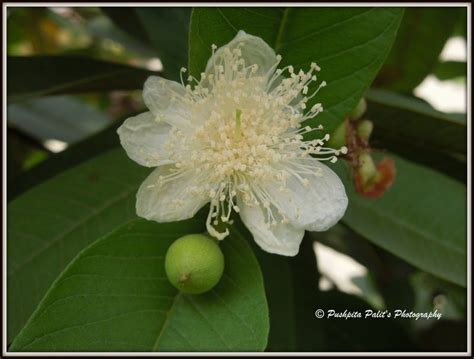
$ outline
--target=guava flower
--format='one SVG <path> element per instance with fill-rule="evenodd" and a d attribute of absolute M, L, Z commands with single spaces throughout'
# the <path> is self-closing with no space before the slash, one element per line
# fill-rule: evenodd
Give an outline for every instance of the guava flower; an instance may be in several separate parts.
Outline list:
<path fill-rule="evenodd" d="M 304 135 L 314 131 L 320 131 L 322 127 L 312 128 L 302 124 L 324 110 L 319 103 L 306 110 L 306 105 L 326 83 L 321 83 L 312 93 L 308 93 L 310 84 L 317 81 L 316 73 L 320 68 L 313 62 L 308 72 L 295 72 L 292 66 L 277 69 L 281 59 L 262 39 L 240 31 L 232 41 L 219 49 L 213 44 L 211 57 L 199 80 L 192 76 L 182 80 L 186 69 L 181 69 L 181 83 L 153 76 L 148 78 L 144 84 L 143 99 L 149 111 L 128 119 L 118 130 L 121 142 L 129 157 L 144 166 L 157 167 L 142 184 L 137 193 L 136 211 L 138 216 L 159 222 L 179 221 L 193 217 L 200 208 L 210 202 L 210 209 L 206 223 L 209 234 L 220 240 L 229 235 L 229 230 L 221 225 L 231 222 L 231 213 L 238 213 L 260 247 L 268 252 L 290 256 L 297 255 L 305 230 L 324 231 L 331 227 L 343 216 L 348 202 L 342 182 L 322 161 L 335 161 L 339 152 L 346 152 L 345 148 L 337 150 L 323 146 L 330 136 L 305 142 Z"/>

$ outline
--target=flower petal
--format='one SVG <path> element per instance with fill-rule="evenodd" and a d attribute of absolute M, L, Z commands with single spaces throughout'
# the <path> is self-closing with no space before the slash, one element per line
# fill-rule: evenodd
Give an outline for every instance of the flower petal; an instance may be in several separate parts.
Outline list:
<path fill-rule="evenodd" d="M 191 122 L 191 114 L 189 110 L 190 106 L 186 104 L 186 89 L 178 82 L 172 81 L 156 76 L 149 76 L 144 84 L 143 97 L 144 101 L 148 109 L 156 116 L 171 125 L 183 128 L 187 128 Z"/>
<path fill-rule="evenodd" d="M 163 122 L 157 121 L 155 116 L 150 112 L 146 112 L 136 116 L 128 118 L 117 130 L 122 145 L 131 159 L 144 166 L 151 167 L 172 163 L 163 147 L 168 137 L 171 126 Z"/>
<path fill-rule="evenodd" d="M 344 186 L 340 179 L 330 168 L 314 158 L 306 158 L 295 161 L 290 165 L 292 170 L 300 174 L 301 177 L 307 180 L 306 185 L 294 175 L 287 179 L 286 185 L 286 189 L 282 191 L 278 186 L 278 182 L 271 183 L 266 189 L 277 207 L 285 214 L 290 222 L 297 228 L 303 228 L 310 231 L 325 231 L 337 223 L 343 216 L 348 204 L 348 200 L 346 195 Z M 303 173 L 311 170 L 314 174 Z"/>
<path fill-rule="evenodd" d="M 277 61 L 275 52 L 266 42 L 259 37 L 248 34 L 241 29 L 234 38 L 227 44 L 219 48 L 208 61 L 206 68 L 206 74 L 214 73 L 214 66 L 220 63 L 220 59 L 225 49 L 228 48 L 232 51 L 234 49 L 241 43 L 243 44 L 241 47 L 242 57 L 245 61 L 245 66 L 258 65 L 258 69 L 256 73 L 257 76 L 264 76 Z"/>
<path fill-rule="evenodd" d="M 208 197 L 192 193 L 193 186 L 197 177 L 191 172 L 182 174 L 160 185 L 159 183 L 160 177 L 172 174 L 171 169 L 176 167 L 170 165 L 159 167 L 152 172 L 141 185 L 137 193 L 136 211 L 138 216 L 159 222 L 168 222 L 184 220 L 193 217 L 199 209 L 209 201 Z"/>
<path fill-rule="evenodd" d="M 265 213 L 265 209 L 261 206 L 255 206 L 253 207 L 245 205 L 242 201 L 238 201 L 238 205 L 240 209 L 240 216 L 243 222 L 252 234 L 257 244 L 264 250 L 271 253 L 288 256 L 294 256 L 298 253 L 300 245 L 304 235 L 304 229 L 298 229 L 290 224 L 278 223 L 269 227 L 265 222 L 266 218 Z"/>

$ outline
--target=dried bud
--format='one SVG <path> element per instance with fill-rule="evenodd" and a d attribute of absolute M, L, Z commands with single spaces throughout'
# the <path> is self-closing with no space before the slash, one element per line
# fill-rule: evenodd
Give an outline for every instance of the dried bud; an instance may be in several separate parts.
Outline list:
<path fill-rule="evenodd" d="M 355 187 L 358 193 L 369 198 L 380 198 L 392 184 L 395 178 L 396 170 L 394 161 L 388 157 L 384 157 L 376 166 L 370 154 L 364 151 L 359 158 L 359 165 L 356 171 L 354 179 L 355 181 Z"/>

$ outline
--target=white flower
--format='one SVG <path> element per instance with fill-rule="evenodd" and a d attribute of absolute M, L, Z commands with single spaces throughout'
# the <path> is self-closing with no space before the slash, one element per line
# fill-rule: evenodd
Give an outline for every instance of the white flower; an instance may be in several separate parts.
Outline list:
<path fill-rule="evenodd" d="M 304 141 L 303 134 L 323 128 L 312 128 L 300 124 L 323 111 L 320 103 L 305 111 L 307 103 L 325 83 L 321 83 L 314 93 L 308 94 L 308 85 L 316 80 L 314 73 L 320 69 L 314 62 L 308 71 L 295 73 L 292 66 L 276 69 L 281 59 L 262 39 L 240 31 L 230 43 L 218 49 L 213 45 L 213 54 L 199 80 L 191 76 L 187 79 L 188 84 L 174 82 L 157 77 L 148 78 L 144 86 L 143 100 L 150 111 L 128 119 L 118 130 L 121 142 L 129 157 L 144 166 L 157 167 L 142 184 L 137 194 L 136 208 L 138 216 L 161 222 L 179 221 L 192 217 L 202 207 L 210 201 L 210 211 L 206 223 L 209 234 L 219 239 L 228 235 L 228 229 L 219 231 L 215 226 L 220 222 L 229 222 L 233 211 L 238 213 L 260 247 L 268 252 L 291 256 L 297 255 L 305 230 L 324 231 L 331 227 L 343 216 L 348 202 L 343 184 L 335 173 L 320 161 L 326 160 L 335 161 L 337 155 L 346 149 L 335 150 L 323 146 L 329 135 L 320 140 Z"/>

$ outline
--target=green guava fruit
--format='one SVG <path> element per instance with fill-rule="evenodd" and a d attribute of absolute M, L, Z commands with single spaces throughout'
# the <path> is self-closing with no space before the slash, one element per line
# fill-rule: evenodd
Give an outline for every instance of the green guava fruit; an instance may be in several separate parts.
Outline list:
<path fill-rule="evenodd" d="M 165 259 L 165 270 L 168 278 L 172 285 L 184 293 L 195 294 L 200 294 L 208 291 L 214 287 L 219 281 L 222 276 L 224 269 L 224 257 L 217 241 L 203 234 L 190 234 L 177 239 L 168 249 Z"/>

